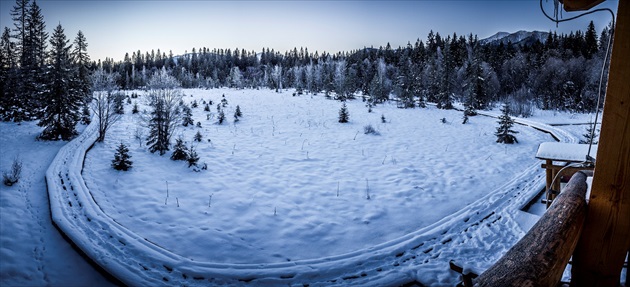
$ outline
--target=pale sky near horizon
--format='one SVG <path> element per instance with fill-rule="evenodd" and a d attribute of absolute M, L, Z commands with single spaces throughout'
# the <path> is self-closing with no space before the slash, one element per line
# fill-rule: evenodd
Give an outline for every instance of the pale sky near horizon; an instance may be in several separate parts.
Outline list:
<path fill-rule="evenodd" d="M 393 48 L 415 42 L 418 38 L 426 42 L 427 33 L 432 30 L 446 36 L 455 33 L 459 35 L 477 34 L 481 40 L 500 31 L 513 32 L 523 30 L 556 31 L 561 34 L 576 30 L 584 30 L 592 19 L 598 32 L 611 21 L 609 13 L 596 13 L 571 22 L 561 23 L 559 29 L 541 13 L 538 0 L 496 0 L 492 1 L 462 0 L 431 1 L 427 0 L 383 1 L 335 1 L 331 0 L 309 1 L 267 1 L 263 0 L 239 1 L 192 0 L 186 1 L 160 0 L 135 0 L 131 1 L 115 0 L 36 0 L 44 16 L 49 34 L 60 23 L 64 27 L 67 37 L 72 41 L 80 29 L 85 34 L 88 44 L 88 52 L 93 60 L 112 58 L 117 61 L 122 60 L 125 54 L 139 50 L 143 53 L 159 49 L 167 54 L 171 50 L 175 55 L 203 47 L 229 49 L 236 48 L 259 52 L 264 47 L 283 52 L 295 48 L 305 47 L 312 53 L 316 51 L 333 53 L 368 47 L 384 46 L 389 42 Z M 0 0 L 0 20 L 2 27 L 14 27 L 10 12 L 16 0 Z M 609 8 L 616 12 L 618 0 L 609 0 L 597 6 Z M 553 14 L 553 0 L 544 0 L 543 4 L 548 14 Z M 563 12 L 563 17 L 567 18 L 578 14 Z"/>

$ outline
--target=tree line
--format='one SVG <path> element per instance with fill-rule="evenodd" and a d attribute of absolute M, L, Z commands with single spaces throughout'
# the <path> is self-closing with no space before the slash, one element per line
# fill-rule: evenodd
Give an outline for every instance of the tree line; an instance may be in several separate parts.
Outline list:
<path fill-rule="evenodd" d="M 434 102 L 441 108 L 451 108 L 454 101 L 463 103 L 469 110 L 484 109 L 497 102 L 507 102 L 515 115 L 528 116 L 534 107 L 575 112 L 593 112 L 596 107 L 599 77 L 612 27 L 604 27 L 599 36 L 592 21 L 584 32 L 579 30 L 568 34 L 547 33 L 547 38 L 520 45 L 509 42 L 481 44 L 476 35 L 460 36 L 455 34 L 444 37 L 431 31 L 425 41 L 418 39 L 415 43 L 393 49 L 388 43 L 385 47 L 361 49 L 333 54 L 322 52 L 309 53 L 307 48 L 294 49 L 283 53 L 264 47 L 260 53 L 243 49 L 223 49 L 193 48 L 191 52 L 176 56 L 158 51 L 127 53 L 122 61 L 115 62 L 110 58 L 93 63 L 93 68 L 100 67 L 119 76 L 117 82 L 123 89 L 144 88 L 150 76 L 164 67 L 180 82 L 183 88 L 215 88 L 219 87 L 284 89 L 293 88 L 299 92 L 322 93 L 343 99 L 360 94 L 368 97 L 374 104 L 394 98 L 401 108 L 422 107 L 427 102 Z"/>
<path fill-rule="evenodd" d="M 294 49 L 283 53 L 265 48 L 258 52 L 241 49 L 195 49 L 182 55 L 157 51 L 127 53 L 121 62 L 110 59 L 91 61 L 87 53 L 87 40 L 80 30 L 71 45 L 59 23 L 51 37 L 47 34 L 41 10 L 34 0 L 17 0 L 10 14 L 14 22 L 13 30 L 5 26 L 0 43 L 0 119 L 7 121 L 39 120 L 46 130 L 41 137 L 51 139 L 68 138 L 75 134 L 74 126 L 83 114 L 89 113 L 88 105 L 92 100 L 94 74 L 111 78 L 108 90 L 147 88 L 152 76 L 166 70 L 183 88 L 214 88 L 221 87 L 244 88 L 296 89 L 296 93 L 320 93 L 343 100 L 361 95 L 371 105 L 394 99 L 400 108 L 424 107 L 427 102 L 436 103 L 439 108 L 450 109 L 455 102 L 463 103 L 468 115 L 474 115 L 476 110 L 487 108 L 498 102 L 508 103 L 513 115 L 529 116 L 534 107 L 575 112 L 590 112 L 596 109 L 599 75 L 613 27 L 604 27 L 599 35 L 591 21 L 584 32 L 578 30 L 567 34 L 548 33 L 546 39 L 539 39 L 527 44 L 503 43 L 481 43 L 475 35 L 462 36 L 454 33 L 445 37 L 431 30 L 425 41 L 418 40 L 403 47 L 367 47 L 347 52 L 329 53 L 309 52 L 307 48 Z"/>

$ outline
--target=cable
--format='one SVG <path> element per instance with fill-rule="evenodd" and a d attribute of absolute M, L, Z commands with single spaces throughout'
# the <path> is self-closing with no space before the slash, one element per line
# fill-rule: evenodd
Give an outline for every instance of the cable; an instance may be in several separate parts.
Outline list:
<path fill-rule="evenodd" d="M 550 20 L 556 23 L 556 28 L 559 23 L 574 20 L 581 17 L 597 12 L 602 12 L 606 11 L 611 14 L 612 22 L 612 28 L 609 35 L 605 54 L 600 75 L 598 91 L 598 95 L 596 109 L 595 120 L 591 128 L 591 134 L 589 138 L 589 145 L 588 150 L 586 156 L 586 163 L 594 163 L 594 158 L 590 156 L 591 149 L 593 144 L 594 136 L 595 131 L 599 114 L 599 108 L 601 101 L 603 80 L 604 76 L 605 68 L 608 61 L 608 57 L 610 52 L 610 46 L 612 37 L 613 38 L 615 26 L 615 17 L 614 13 L 611 9 L 607 8 L 601 8 L 590 11 L 565 19 L 557 19 L 559 2 L 558 0 L 554 0 L 554 16 L 557 18 L 555 19 L 549 16 L 544 9 L 543 5 L 542 0 L 540 0 L 540 8 L 543 14 Z"/>

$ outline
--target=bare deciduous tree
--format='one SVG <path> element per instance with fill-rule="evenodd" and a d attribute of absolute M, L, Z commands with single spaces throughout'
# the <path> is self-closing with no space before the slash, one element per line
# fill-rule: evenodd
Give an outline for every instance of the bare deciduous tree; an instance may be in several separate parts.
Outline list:
<path fill-rule="evenodd" d="M 97 141 L 102 142 L 104 139 L 107 131 L 114 123 L 120 119 L 121 115 L 116 113 L 115 102 L 115 96 L 114 91 L 118 89 L 116 82 L 117 75 L 105 71 L 101 68 L 100 68 L 94 72 L 91 77 L 92 87 L 92 102 L 91 107 L 97 121 L 99 134 Z"/>

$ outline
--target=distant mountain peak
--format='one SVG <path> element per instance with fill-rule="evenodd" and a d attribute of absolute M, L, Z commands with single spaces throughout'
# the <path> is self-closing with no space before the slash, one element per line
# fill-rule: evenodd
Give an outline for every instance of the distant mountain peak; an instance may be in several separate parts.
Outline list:
<path fill-rule="evenodd" d="M 487 38 L 483 39 L 479 41 L 482 45 L 498 45 L 501 43 L 506 44 L 510 42 L 515 45 L 523 45 L 528 46 L 534 44 L 537 40 L 544 44 L 549 34 L 548 32 L 519 30 L 519 31 L 513 33 L 505 32 L 499 32 Z"/>

